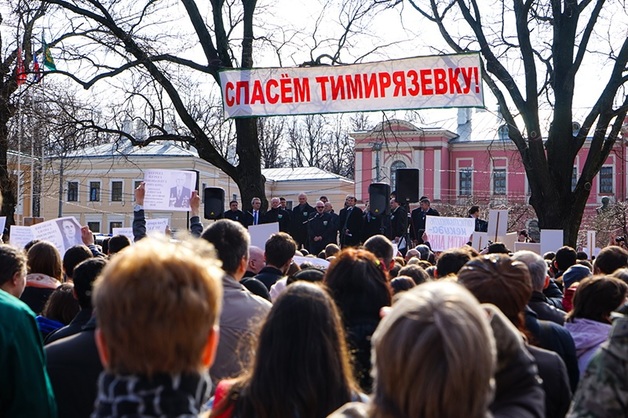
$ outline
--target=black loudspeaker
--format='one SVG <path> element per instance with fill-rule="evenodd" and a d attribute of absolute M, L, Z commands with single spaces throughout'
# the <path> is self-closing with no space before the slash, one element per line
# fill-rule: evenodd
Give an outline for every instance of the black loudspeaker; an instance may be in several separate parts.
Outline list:
<path fill-rule="evenodd" d="M 217 187 L 207 187 L 204 191 L 204 219 L 221 219 L 224 214 L 224 207 L 225 193 L 224 189 Z"/>
<path fill-rule="evenodd" d="M 419 201 L 419 169 L 411 168 L 401 168 L 396 170 L 396 201 L 403 205 L 406 202 L 415 203 Z"/>
<path fill-rule="evenodd" d="M 389 214 L 390 208 L 390 186 L 385 183 L 373 183 L 369 185 L 369 212 L 373 215 Z"/>

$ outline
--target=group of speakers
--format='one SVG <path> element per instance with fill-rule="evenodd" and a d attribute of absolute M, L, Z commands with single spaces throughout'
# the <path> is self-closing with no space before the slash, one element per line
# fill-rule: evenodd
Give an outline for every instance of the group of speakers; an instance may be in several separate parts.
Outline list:
<path fill-rule="evenodd" d="M 411 203 L 415 203 L 419 201 L 419 170 L 412 168 L 401 168 L 396 170 L 396 178 L 395 187 L 396 199 L 400 204 Z M 390 210 L 390 197 L 391 193 L 390 186 L 386 183 L 372 183 L 369 187 L 369 210 L 372 215 L 389 214 Z M 204 215 L 205 219 L 219 219 L 223 217 L 224 209 L 225 193 L 224 189 L 217 187 L 209 187 L 204 189 Z"/>

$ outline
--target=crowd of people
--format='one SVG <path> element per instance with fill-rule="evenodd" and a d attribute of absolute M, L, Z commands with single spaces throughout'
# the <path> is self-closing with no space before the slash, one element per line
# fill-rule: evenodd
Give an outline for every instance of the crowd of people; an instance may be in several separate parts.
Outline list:
<path fill-rule="evenodd" d="M 410 215 L 392 199 L 387 222 L 360 211 L 351 195 L 335 221 L 332 206 L 320 199 L 310 212 L 305 194 L 291 213 L 281 208 L 281 199 L 273 198 L 269 212 L 260 214 L 261 202 L 253 201 L 253 213 L 238 213 L 233 201 L 227 215 L 204 228 L 199 217 L 200 199 L 196 191 L 190 194 L 190 234 L 186 236 L 147 235 L 143 206 L 144 187 L 137 187 L 133 221 L 134 243 L 124 236 L 112 237 L 105 248 L 99 248 L 86 226 L 80 231 L 84 244 L 72 247 L 62 255 L 47 241 L 30 242 L 24 249 L 0 244 L 0 417 L 302 417 L 619 417 L 628 414 L 628 250 L 612 244 L 591 261 L 567 245 L 543 256 L 527 250 L 510 253 L 504 245 L 496 242 L 480 254 L 470 246 L 434 253 L 421 230 L 427 215 L 438 215 L 426 198 Z M 279 222 L 280 231 L 270 236 L 262 249 L 252 246 L 245 226 L 267 221 Z M 372 219 L 381 226 L 373 235 L 363 235 Z M 295 255 L 309 260 L 296 265 Z"/>

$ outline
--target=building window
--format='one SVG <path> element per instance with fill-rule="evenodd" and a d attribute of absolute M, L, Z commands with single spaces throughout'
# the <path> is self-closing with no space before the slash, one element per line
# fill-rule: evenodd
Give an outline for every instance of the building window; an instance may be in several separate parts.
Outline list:
<path fill-rule="evenodd" d="M 114 222 L 109 222 L 109 233 L 112 234 L 113 234 L 113 229 L 116 228 L 122 228 L 122 222 L 116 221 Z"/>
<path fill-rule="evenodd" d="M 466 168 L 461 170 L 459 173 L 459 196 L 470 196 L 472 193 L 472 169 Z"/>
<path fill-rule="evenodd" d="M 97 181 L 93 182 L 90 182 L 90 186 L 89 201 L 94 202 L 100 201 L 100 189 L 101 183 Z"/>
<path fill-rule="evenodd" d="M 506 195 L 506 169 L 493 169 L 493 194 L 498 195 Z"/>
<path fill-rule="evenodd" d="M 123 191 L 123 182 L 121 181 L 112 181 L 111 184 L 111 201 L 114 202 L 120 202 L 122 201 Z"/>
<path fill-rule="evenodd" d="M 70 202 L 77 202 L 78 200 L 78 182 L 68 182 L 67 191 L 67 201 Z"/>
<path fill-rule="evenodd" d="M 577 167 L 574 166 L 573 169 L 572 173 L 571 186 L 571 191 L 573 192 L 575 190 L 577 183 L 578 172 Z"/>
<path fill-rule="evenodd" d="M 600 169 L 599 175 L 599 193 L 604 194 L 613 194 L 613 168 L 609 166 L 605 166 Z"/>
<path fill-rule="evenodd" d="M 397 178 L 396 174 L 397 170 L 401 168 L 401 169 L 406 168 L 406 164 L 402 161 L 395 161 L 391 164 L 390 173 L 391 185 L 391 189 L 396 190 L 396 178 Z"/>
<path fill-rule="evenodd" d="M 100 229 L 101 223 L 99 222 L 87 222 L 87 225 L 89 229 L 92 233 L 100 233 Z"/>

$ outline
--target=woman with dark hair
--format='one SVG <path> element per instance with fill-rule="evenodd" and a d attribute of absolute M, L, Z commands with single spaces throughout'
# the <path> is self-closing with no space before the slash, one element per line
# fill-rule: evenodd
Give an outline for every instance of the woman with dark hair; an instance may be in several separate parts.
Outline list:
<path fill-rule="evenodd" d="M 607 340 L 611 327 L 611 313 L 625 302 L 628 291 L 628 285 L 620 279 L 610 276 L 594 276 L 582 280 L 575 293 L 573 301 L 573 308 L 567 315 L 565 326 L 574 339 L 580 373 L 582 377 L 591 358 L 601 344 Z"/>
<path fill-rule="evenodd" d="M 52 332 L 64 326 L 69 324 L 79 311 L 79 307 L 78 300 L 73 296 L 74 285 L 65 282 L 51 293 L 42 311 L 42 314 L 35 317 L 43 340 Z"/>
<path fill-rule="evenodd" d="M 509 256 L 500 254 L 491 254 L 485 256 L 472 259 L 458 272 L 458 282 L 468 289 L 481 303 L 491 303 L 499 308 L 523 336 L 528 334 L 525 325 L 525 317 L 524 312 L 532 294 L 532 283 L 530 274 L 526 265 L 520 261 L 513 261 Z M 559 355 L 554 352 L 546 350 L 526 344 L 527 349 L 536 361 L 545 393 L 545 416 L 549 418 L 563 418 L 568 410 L 571 398 L 571 391 L 566 367 Z M 518 396 L 513 393 L 508 396 Z M 500 390 L 498 385 L 498 395 Z"/>
<path fill-rule="evenodd" d="M 20 299 L 30 307 L 35 314 L 40 314 L 49 296 L 56 288 L 60 286 L 63 275 L 62 259 L 60 254 L 56 247 L 51 243 L 47 241 L 39 241 L 30 247 L 27 254 L 27 266 L 28 270 L 26 287 Z"/>
<path fill-rule="evenodd" d="M 350 349 L 354 357 L 354 373 L 363 391 L 370 393 L 372 388 L 371 365 L 371 337 L 380 321 L 380 311 L 382 307 L 390 306 L 392 302 L 392 292 L 381 262 L 369 251 L 357 249 L 347 249 L 342 251 L 330 265 L 325 277 L 325 282 L 341 313 Z"/>
<path fill-rule="evenodd" d="M 261 330 L 252 367 L 243 375 L 233 380 L 222 381 L 217 385 L 212 417 L 301 418 L 323 418 L 345 403 L 362 399 L 352 375 L 344 334 L 338 311 L 332 299 L 321 287 L 314 284 L 299 281 L 288 286 L 275 302 Z"/>

